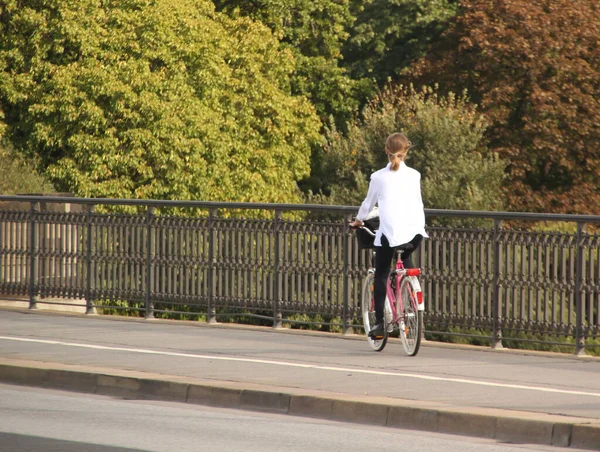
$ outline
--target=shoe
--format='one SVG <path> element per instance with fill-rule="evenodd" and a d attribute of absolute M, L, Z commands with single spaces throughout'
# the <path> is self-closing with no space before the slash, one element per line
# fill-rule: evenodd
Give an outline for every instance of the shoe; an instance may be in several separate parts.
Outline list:
<path fill-rule="evenodd" d="M 373 339 L 379 339 L 383 338 L 384 334 L 384 331 L 383 322 L 379 322 L 381 323 L 378 323 L 369 331 L 368 336 Z"/>

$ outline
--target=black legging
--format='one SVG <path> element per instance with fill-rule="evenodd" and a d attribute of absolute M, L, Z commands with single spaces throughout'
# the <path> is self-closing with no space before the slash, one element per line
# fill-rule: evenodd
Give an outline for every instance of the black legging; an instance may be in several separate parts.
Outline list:
<path fill-rule="evenodd" d="M 376 246 L 375 265 L 374 295 L 375 303 L 376 324 L 383 322 L 387 280 L 389 276 L 391 264 L 393 259 L 396 247 L 390 247 L 388 239 L 382 233 L 381 240 L 381 246 Z M 405 268 L 415 268 L 410 257 L 413 252 L 417 249 L 423 239 L 423 235 L 417 234 L 410 242 L 413 246 L 412 250 L 403 251 L 402 256 L 402 260 Z"/>

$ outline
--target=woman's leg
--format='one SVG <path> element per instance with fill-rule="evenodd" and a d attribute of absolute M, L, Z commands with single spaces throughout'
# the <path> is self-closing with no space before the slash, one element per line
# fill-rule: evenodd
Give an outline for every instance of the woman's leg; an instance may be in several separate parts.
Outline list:
<path fill-rule="evenodd" d="M 402 254 L 402 261 L 405 268 L 415 268 L 415 267 L 410 256 L 419 246 L 423 239 L 423 235 L 417 234 L 409 243 L 413 244 L 413 249 L 409 251 L 404 251 Z"/>
<path fill-rule="evenodd" d="M 385 300 L 386 294 L 386 288 L 387 282 L 390 272 L 391 263 L 394 255 L 394 248 L 390 247 L 388 239 L 382 234 L 381 241 L 382 246 L 376 247 L 375 266 L 374 295 L 375 303 L 376 325 L 383 325 Z"/>

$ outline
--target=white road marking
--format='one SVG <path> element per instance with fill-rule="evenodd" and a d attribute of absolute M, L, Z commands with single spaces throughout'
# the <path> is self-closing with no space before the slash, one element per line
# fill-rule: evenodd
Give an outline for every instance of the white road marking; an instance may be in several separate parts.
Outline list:
<path fill-rule="evenodd" d="M 512 384 L 497 383 L 491 382 L 458 378 L 439 377 L 415 374 L 352 368 L 336 367 L 280 361 L 213 355 L 205 355 L 171 352 L 156 350 L 136 348 L 114 347 L 58 341 L 5 336 L 0 336 L 0 340 L 46 344 L 99 350 L 127 352 L 152 355 L 159 355 L 197 359 L 252 363 L 289 367 L 313 369 L 339 372 L 401 377 L 432 381 L 450 382 L 501 388 L 517 389 L 560 394 L 600 397 L 600 393 L 569 390 Z"/>

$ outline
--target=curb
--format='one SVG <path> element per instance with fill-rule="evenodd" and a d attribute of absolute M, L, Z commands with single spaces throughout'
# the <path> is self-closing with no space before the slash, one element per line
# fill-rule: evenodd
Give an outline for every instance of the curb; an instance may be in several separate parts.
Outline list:
<path fill-rule="evenodd" d="M 226 382 L 218 382 L 157 374 L 82 366 L 4 359 L 0 359 L 0 382 L 132 399 L 180 402 L 218 407 L 258 411 L 354 423 L 359 423 L 422 431 L 480 437 L 504 442 L 537 444 L 595 450 L 600 450 L 600 420 L 535 413 L 481 408 L 455 407 L 429 402 L 419 402 L 388 398 L 326 393 L 292 388 L 277 388 L 265 389 L 263 385 Z"/>

